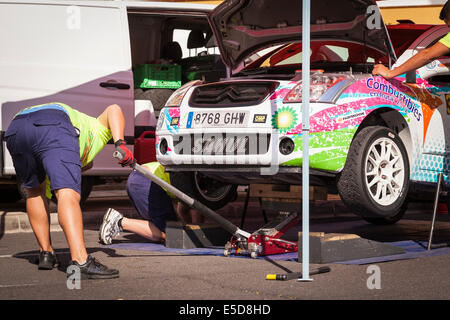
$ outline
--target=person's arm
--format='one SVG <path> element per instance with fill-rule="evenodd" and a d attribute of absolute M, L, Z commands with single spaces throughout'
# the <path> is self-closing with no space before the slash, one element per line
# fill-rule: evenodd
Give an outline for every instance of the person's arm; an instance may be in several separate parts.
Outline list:
<path fill-rule="evenodd" d="M 117 151 L 121 153 L 123 157 L 123 160 L 119 162 L 122 166 L 128 166 L 134 167 L 136 161 L 134 157 L 132 152 L 126 147 L 126 141 L 124 140 L 125 118 L 122 111 L 121 107 L 116 104 L 114 104 L 107 107 L 103 113 L 98 117 L 99 122 L 104 126 L 111 130 L 112 137 Z"/>
<path fill-rule="evenodd" d="M 107 107 L 104 111 L 98 118 L 98 119 L 102 125 L 111 130 L 113 141 L 116 142 L 117 140 L 124 139 L 125 118 L 124 116 L 121 107 L 116 104 L 114 104 Z"/>
<path fill-rule="evenodd" d="M 372 73 L 374 75 L 380 75 L 386 79 L 390 79 L 392 78 L 410 71 L 415 70 L 431 62 L 437 58 L 445 55 L 450 53 L 450 49 L 442 43 L 438 42 L 431 47 L 421 51 L 396 68 L 392 70 L 390 70 L 382 64 L 378 64 L 374 66 Z"/>

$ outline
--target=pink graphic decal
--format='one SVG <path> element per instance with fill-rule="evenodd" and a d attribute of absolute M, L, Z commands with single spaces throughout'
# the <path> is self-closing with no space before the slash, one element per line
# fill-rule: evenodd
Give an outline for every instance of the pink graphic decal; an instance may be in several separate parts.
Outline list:
<path fill-rule="evenodd" d="M 409 114 L 413 118 L 420 122 L 423 118 L 423 113 L 420 100 L 426 100 L 421 96 L 425 96 L 424 91 L 430 95 L 425 89 L 426 83 L 424 82 L 420 85 L 411 86 L 402 82 L 400 78 L 394 79 L 389 82 L 380 77 L 372 77 L 358 81 L 345 90 L 344 94 L 351 99 L 354 94 L 353 101 L 323 110 L 311 116 L 310 121 L 310 132 L 320 132 L 337 130 L 351 126 L 358 126 L 364 120 L 367 115 L 379 106 L 386 106 L 394 108 Z M 289 131 L 288 134 L 300 134 L 302 131 L 302 124 L 298 123 L 296 127 Z M 361 99 L 361 95 L 366 96 Z"/>
<path fill-rule="evenodd" d="M 180 117 L 180 111 L 179 107 L 173 107 L 168 109 L 169 116 L 172 118 L 176 117 Z"/>
<path fill-rule="evenodd" d="M 280 85 L 270 97 L 269 99 L 272 101 L 275 100 L 283 100 L 285 97 L 292 89 L 298 83 L 295 81 L 290 81 L 290 82 L 286 84 Z"/>
<path fill-rule="evenodd" d="M 274 100 L 278 99 L 282 100 L 291 90 L 291 88 L 286 88 L 275 91 L 270 97 L 270 100 Z"/>

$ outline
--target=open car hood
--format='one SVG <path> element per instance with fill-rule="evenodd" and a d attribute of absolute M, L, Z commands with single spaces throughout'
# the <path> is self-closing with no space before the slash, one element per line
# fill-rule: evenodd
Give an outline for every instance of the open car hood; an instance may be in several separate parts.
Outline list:
<path fill-rule="evenodd" d="M 276 44 L 294 41 L 301 41 L 302 23 L 302 0 L 225 0 L 207 16 L 217 40 L 224 63 L 233 70 L 249 56 L 259 50 Z M 364 44 L 386 54 L 394 63 L 396 59 L 387 31 L 376 4 L 374 0 L 311 0 L 311 39 L 333 39 L 346 40 Z"/>

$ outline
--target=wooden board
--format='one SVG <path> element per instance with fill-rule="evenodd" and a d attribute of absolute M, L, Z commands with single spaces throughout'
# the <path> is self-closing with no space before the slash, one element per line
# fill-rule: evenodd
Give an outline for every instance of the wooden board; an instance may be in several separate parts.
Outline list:
<path fill-rule="evenodd" d="M 256 197 L 264 199 L 266 201 L 279 201 L 282 199 L 292 199 L 291 203 L 292 202 L 301 202 L 302 196 L 302 186 L 296 185 L 286 185 L 264 184 L 251 184 L 250 187 L 250 197 Z M 310 201 L 319 200 L 327 200 L 327 187 L 310 186 Z"/>

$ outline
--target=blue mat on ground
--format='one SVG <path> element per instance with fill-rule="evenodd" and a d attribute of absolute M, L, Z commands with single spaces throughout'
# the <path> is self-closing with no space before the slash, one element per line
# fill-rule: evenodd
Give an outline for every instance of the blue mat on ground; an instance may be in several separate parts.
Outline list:
<path fill-rule="evenodd" d="M 390 242 L 386 243 L 405 249 L 405 253 L 395 255 L 383 256 L 368 258 L 347 261 L 337 262 L 334 263 L 341 264 L 347 264 L 358 265 L 375 263 L 409 259 L 421 258 L 446 254 L 450 254 L 450 247 L 436 248 L 428 251 L 426 248 L 427 246 L 427 242 L 403 241 L 396 242 Z"/>
<path fill-rule="evenodd" d="M 207 255 L 224 256 L 224 248 L 219 247 L 207 248 L 180 249 L 174 248 L 166 248 L 163 244 L 149 243 L 121 243 L 113 244 L 108 246 L 109 248 L 131 250 L 139 250 L 155 252 L 160 252 L 181 254 L 188 255 Z M 298 256 L 297 252 L 267 256 L 272 260 L 297 260 Z M 231 257 L 242 258 L 250 258 L 246 255 L 231 255 Z M 261 259 L 264 259 L 264 257 L 257 257 Z"/>
<path fill-rule="evenodd" d="M 419 258 L 446 254 L 450 254 L 450 247 L 438 248 L 428 251 L 426 248 L 427 242 L 418 243 L 414 241 L 399 241 L 386 243 L 405 249 L 405 253 L 401 254 L 360 259 L 347 261 L 332 262 L 338 264 L 344 264 L 359 265 L 384 262 L 399 260 Z M 142 242 L 144 243 L 118 243 L 108 246 L 109 248 L 129 250 L 172 253 L 188 255 L 208 255 L 223 256 L 224 249 L 219 247 L 209 248 L 178 249 L 174 248 L 167 248 L 161 244 Z M 258 259 L 263 259 L 267 258 L 271 260 L 298 261 L 298 252 L 274 255 L 272 255 L 265 257 L 258 257 Z M 249 258 L 249 255 L 232 255 L 229 257 L 244 258 Z"/>

